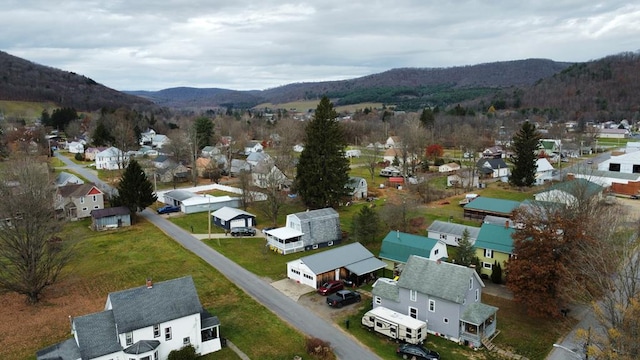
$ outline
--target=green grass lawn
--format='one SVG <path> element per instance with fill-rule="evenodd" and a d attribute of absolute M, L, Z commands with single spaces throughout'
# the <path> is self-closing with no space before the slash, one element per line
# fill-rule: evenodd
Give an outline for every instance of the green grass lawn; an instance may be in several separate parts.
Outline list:
<path fill-rule="evenodd" d="M 65 276 L 86 292 L 95 294 L 101 298 L 99 306 L 103 306 L 107 293 L 142 285 L 147 277 L 152 277 L 155 282 L 188 275 L 193 277 L 203 306 L 220 319 L 222 336 L 230 339 L 252 359 L 290 359 L 297 355 L 304 355 L 304 337 L 229 281 L 217 271 L 168 237 L 151 224 L 143 221 L 126 230 L 96 233 L 88 229 L 89 221 L 81 221 L 68 224 L 62 237 L 73 239 L 78 255 L 67 269 Z M 32 342 L 22 358 L 30 356 L 38 349 L 69 337 L 68 322 L 54 339 Z M 236 355 L 226 349 L 222 352 L 209 355 L 204 359 L 237 359 Z M 0 358 L 5 358 L 0 348 Z M 32 339 L 32 333 L 24 335 Z"/>

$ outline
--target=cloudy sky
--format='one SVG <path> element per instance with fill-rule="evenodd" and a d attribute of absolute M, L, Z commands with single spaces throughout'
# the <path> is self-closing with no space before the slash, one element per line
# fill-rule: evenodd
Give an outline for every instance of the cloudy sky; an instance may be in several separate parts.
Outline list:
<path fill-rule="evenodd" d="M 348 79 L 400 67 L 448 67 L 498 61 L 538 58 L 575 62 L 593 60 L 609 55 L 640 49 L 640 3 L 617 1 L 540 0 L 534 1 L 474 0 L 321 0 L 290 1 L 282 0 L 3 0 L 0 15 L 0 50 L 37 63 L 84 75 L 116 90 L 157 90 L 178 86 L 230 88 L 238 90 L 263 89 L 298 82 Z"/>

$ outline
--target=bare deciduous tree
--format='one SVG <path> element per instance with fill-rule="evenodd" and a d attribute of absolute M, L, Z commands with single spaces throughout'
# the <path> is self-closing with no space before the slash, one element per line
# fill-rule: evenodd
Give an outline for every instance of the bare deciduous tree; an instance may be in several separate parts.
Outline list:
<path fill-rule="evenodd" d="M 0 214 L 2 218 L 0 236 L 0 287 L 26 296 L 29 303 L 37 303 L 44 289 L 54 284 L 63 268 L 69 261 L 71 252 L 61 240 L 55 237 L 61 229 L 61 221 L 56 218 L 54 202 L 55 196 L 55 189 L 52 182 L 49 178 L 46 164 L 36 162 L 32 159 L 22 159 L 4 167 L 0 180 Z"/>

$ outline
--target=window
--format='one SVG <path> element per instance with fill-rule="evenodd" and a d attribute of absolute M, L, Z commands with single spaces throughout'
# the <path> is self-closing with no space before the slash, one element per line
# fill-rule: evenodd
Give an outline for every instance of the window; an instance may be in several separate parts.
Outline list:
<path fill-rule="evenodd" d="M 439 253 L 439 249 L 435 249 L 434 254 L 435 255 L 437 255 Z"/>
<path fill-rule="evenodd" d="M 490 249 L 485 249 L 484 252 L 484 256 L 487 258 L 493 258 L 492 250 Z"/>
<path fill-rule="evenodd" d="M 415 290 L 410 290 L 410 300 L 414 302 L 417 301 L 417 291 Z"/>
<path fill-rule="evenodd" d="M 445 240 L 447 239 L 447 235 L 445 234 L 440 234 L 440 238 L 441 240 Z"/>
<path fill-rule="evenodd" d="M 469 289 L 472 289 L 473 287 L 473 278 L 470 278 L 469 283 Z"/>
<path fill-rule="evenodd" d="M 431 312 L 435 312 L 435 300 L 429 300 L 429 311 Z"/>
<path fill-rule="evenodd" d="M 97 201 L 97 196 L 95 195 L 92 196 L 92 201 L 95 202 Z"/>
<path fill-rule="evenodd" d="M 479 294 L 479 289 L 476 289 L 475 294 L 475 301 L 478 302 L 479 300 L 480 295 Z"/>
<path fill-rule="evenodd" d="M 447 318 L 443 318 L 443 322 L 446 324 L 450 323 L 449 322 L 449 319 Z"/>
<path fill-rule="evenodd" d="M 129 346 L 133 344 L 133 334 L 132 332 L 128 332 L 125 334 L 126 338 L 126 346 Z"/>
<path fill-rule="evenodd" d="M 98 205 L 94 205 L 94 209 L 99 209 L 99 206 Z"/>
<path fill-rule="evenodd" d="M 168 327 L 166 328 L 165 329 L 165 341 L 168 341 L 172 339 L 171 328 L 172 327 Z"/>
<path fill-rule="evenodd" d="M 381 298 L 379 296 L 375 296 L 374 299 L 374 303 L 380 305 L 381 303 Z"/>
<path fill-rule="evenodd" d="M 84 202 L 84 197 L 80 197 L 80 203 L 83 204 Z"/>
<path fill-rule="evenodd" d="M 139 359 L 141 360 L 151 360 L 151 356 L 146 356 L 141 358 Z"/>
<path fill-rule="evenodd" d="M 328 246 L 333 246 L 333 241 L 329 241 L 328 244 Z"/>
<path fill-rule="evenodd" d="M 418 309 L 413 307 L 409 307 L 409 316 L 411 316 L 413 318 L 417 319 L 418 315 Z"/>
<path fill-rule="evenodd" d="M 483 267 L 483 268 L 488 269 L 492 269 L 492 264 L 490 263 L 484 262 L 482 263 Z"/>
<path fill-rule="evenodd" d="M 157 324 L 153 326 L 153 330 L 154 338 L 160 337 L 160 326 L 161 325 Z"/>
<path fill-rule="evenodd" d="M 190 337 L 187 337 L 183 338 L 183 345 L 189 345 L 190 343 Z"/>
<path fill-rule="evenodd" d="M 154 353 L 154 360 L 158 360 L 158 353 L 156 350 Z"/>
<path fill-rule="evenodd" d="M 318 249 L 318 245 L 316 244 L 315 243 L 312 247 L 312 249 Z"/>
<path fill-rule="evenodd" d="M 87 211 L 88 209 L 89 208 L 86 207 L 82 208 L 82 211 Z"/>

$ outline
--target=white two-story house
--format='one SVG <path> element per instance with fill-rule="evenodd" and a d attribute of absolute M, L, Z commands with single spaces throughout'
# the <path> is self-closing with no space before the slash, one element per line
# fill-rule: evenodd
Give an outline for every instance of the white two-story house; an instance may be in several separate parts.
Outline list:
<path fill-rule="evenodd" d="M 96 154 L 95 161 L 96 169 L 114 170 L 123 169 L 128 165 L 128 155 L 121 150 L 114 147 L 110 147 Z"/>
<path fill-rule="evenodd" d="M 53 359 L 66 360 L 115 359 L 138 360 L 166 360 L 170 352 L 191 344 L 195 349 L 197 354 L 203 355 L 220 350 L 221 346 L 218 318 L 209 314 L 201 305 L 192 278 L 189 276 L 153 284 L 149 279 L 147 285 L 108 294 L 104 311 L 97 313 L 71 318 L 71 329 L 73 338 L 38 351 L 36 355 L 38 360 Z"/>
<path fill-rule="evenodd" d="M 469 346 L 480 347 L 482 339 L 492 336 L 496 330 L 496 315 L 498 308 L 481 303 L 482 289 L 485 285 L 474 269 L 441 261 L 430 260 L 423 257 L 412 255 L 407 262 L 397 282 L 389 279 L 376 282 L 372 290 L 373 300 L 373 308 L 381 306 L 426 322 L 428 327 L 428 332 Z"/>

